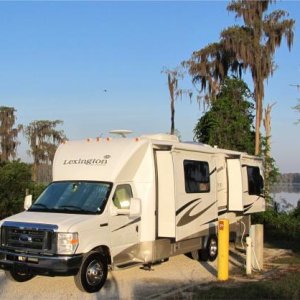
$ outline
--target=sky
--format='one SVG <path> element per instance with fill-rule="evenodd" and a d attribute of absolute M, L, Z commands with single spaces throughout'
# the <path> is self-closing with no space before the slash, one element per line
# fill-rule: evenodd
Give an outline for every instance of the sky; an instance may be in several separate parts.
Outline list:
<path fill-rule="evenodd" d="M 189 59 L 194 51 L 198 50 L 210 43 L 218 41 L 222 30 L 239 22 L 232 13 L 226 12 L 227 1 L 112 1 L 108 2 L 98 1 L 0 1 L 0 106 L 11 106 L 16 109 L 17 123 L 27 125 L 34 120 L 60 120 L 64 122 L 62 128 L 69 139 L 80 139 L 107 135 L 111 129 L 130 129 L 137 135 L 162 132 L 167 133 L 170 129 L 170 103 L 166 76 L 161 70 L 173 69 L 183 61 Z M 299 39 L 300 1 L 277 1 L 269 10 L 284 9 L 290 13 L 290 17 L 296 20 L 293 49 L 289 52 L 284 40 L 274 56 L 277 68 L 273 76 L 269 78 L 265 85 L 265 105 L 275 103 L 272 112 L 272 154 L 281 172 L 300 172 L 300 125 L 295 124 L 300 116 L 292 107 L 297 105 L 300 97 L 300 91 L 292 84 L 300 84 L 300 43 Z M 203 114 L 203 106 L 193 100 L 184 97 L 176 102 L 175 126 L 179 131 L 183 141 L 193 140 L 193 130 L 197 121 Z M 18 150 L 18 156 L 25 161 L 30 160 L 25 151 L 29 149 L 25 139 L 21 134 L 21 144 Z M 190 88 L 190 78 L 186 78 L 181 84 L 182 88 Z M 250 75 L 245 73 L 244 78 L 251 89 L 252 85 Z"/>

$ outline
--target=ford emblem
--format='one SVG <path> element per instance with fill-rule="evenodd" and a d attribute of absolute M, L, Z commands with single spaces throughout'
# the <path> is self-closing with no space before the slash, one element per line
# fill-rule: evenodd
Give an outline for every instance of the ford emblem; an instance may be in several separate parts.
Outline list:
<path fill-rule="evenodd" d="M 21 236 L 20 234 L 19 241 L 24 242 L 32 242 L 32 237 L 28 235 L 24 234 L 22 234 Z"/>

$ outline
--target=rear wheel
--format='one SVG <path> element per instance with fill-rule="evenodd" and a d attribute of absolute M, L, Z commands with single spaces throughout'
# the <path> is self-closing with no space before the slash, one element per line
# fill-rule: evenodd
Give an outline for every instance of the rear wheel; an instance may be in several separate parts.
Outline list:
<path fill-rule="evenodd" d="M 209 237 L 207 243 L 206 242 L 206 247 L 200 250 L 200 260 L 205 261 L 214 261 L 216 258 L 218 254 L 218 244 L 217 237 L 214 235 L 213 235 Z"/>
<path fill-rule="evenodd" d="M 74 276 L 74 280 L 76 285 L 81 291 L 85 291 L 89 293 L 97 292 L 101 289 L 105 282 L 107 277 L 108 270 L 106 257 L 102 254 L 98 252 L 93 251 L 88 254 L 84 258 L 78 273 Z"/>
<path fill-rule="evenodd" d="M 16 270 L 12 270 L 10 271 L 5 271 L 5 274 L 8 279 L 12 281 L 21 282 L 25 282 L 32 279 L 35 276 L 28 273 Z"/>

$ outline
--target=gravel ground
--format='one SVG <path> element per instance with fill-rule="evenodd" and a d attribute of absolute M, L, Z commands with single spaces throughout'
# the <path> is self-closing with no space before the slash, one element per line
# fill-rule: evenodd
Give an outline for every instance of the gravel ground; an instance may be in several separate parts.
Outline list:
<path fill-rule="evenodd" d="M 216 281 L 216 262 L 210 263 L 197 262 L 183 255 L 171 258 L 168 262 L 159 265 L 155 265 L 151 271 L 146 271 L 136 267 L 130 269 L 117 271 L 109 272 L 108 278 L 103 288 L 98 293 L 92 294 L 84 293 L 78 290 L 74 283 L 73 277 L 46 277 L 38 276 L 27 282 L 23 283 L 13 282 L 7 279 L 3 271 L 0 271 L 0 300 L 15 299 L 19 300 L 24 299 L 81 299 L 149 299 L 166 298 L 176 296 L 180 298 L 185 298 L 181 291 L 206 282 Z"/>

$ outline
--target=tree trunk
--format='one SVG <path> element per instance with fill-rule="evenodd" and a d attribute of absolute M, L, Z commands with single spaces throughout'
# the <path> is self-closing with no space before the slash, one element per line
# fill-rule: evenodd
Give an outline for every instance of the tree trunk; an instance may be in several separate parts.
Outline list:
<path fill-rule="evenodd" d="M 170 134 L 173 135 L 174 135 L 175 131 L 175 123 L 174 125 L 175 121 L 174 122 L 175 118 L 175 110 L 174 103 L 174 99 L 172 96 L 171 101 L 171 129 Z"/>
<path fill-rule="evenodd" d="M 255 155 L 259 155 L 260 151 L 260 121 L 261 119 L 260 110 L 256 105 L 256 118 L 255 135 Z"/>
<path fill-rule="evenodd" d="M 176 78 L 171 78 L 171 76 L 172 75 L 168 74 L 168 84 L 171 101 L 170 100 L 171 112 L 171 127 L 170 134 L 172 134 L 172 136 L 175 132 L 175 104 L 174 106 L 175 98 L 175 92 Z"/>

